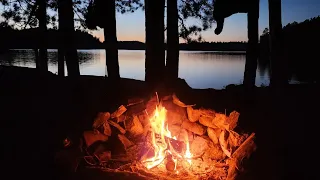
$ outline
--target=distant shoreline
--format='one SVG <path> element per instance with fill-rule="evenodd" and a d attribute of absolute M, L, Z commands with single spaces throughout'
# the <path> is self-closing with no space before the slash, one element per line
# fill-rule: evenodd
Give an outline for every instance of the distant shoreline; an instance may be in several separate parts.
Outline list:
<path fill-rule="evenodd" d="M 223 54 L 238 54 L 243 55 L 241 54 L 246 54 L 246 51 L 240 50 L 231 50 L 233 51 L 227 50 L 194 50 L 190 49 L 186 50 L 187 49 L 182 49 L 179 51 L 190 52 L 214 52 L 218 54 L 220 53 Z M 77 48 L 77 50 L 105 50 L 102 48 Z M 120 50 L 137 51 L 145 51 L 145 49 L 128 49 L 122 48 L 124 49 L 117 49 Z M 30 48 L 11 48 L 13 49 L 8 49 L 11 50 L 33 50 Z M 55 48 L 50 48 L 47 50 L 58 50 Z"/>

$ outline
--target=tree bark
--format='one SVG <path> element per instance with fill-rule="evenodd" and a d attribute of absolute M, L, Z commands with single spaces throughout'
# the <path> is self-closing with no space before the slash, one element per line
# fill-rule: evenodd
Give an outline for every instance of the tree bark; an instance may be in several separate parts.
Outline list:
<path fill-rule="evenodd" d="M 269 5 L 269 21 L 270 43 L 270 58 L 271 71 L 270 86 L 276 87 L 280 87 L 285 85 L 288 84 L 288 66 L 287 61 L 283 56 L 283 38 L 282 34 L 281 5 L 281 0 L 270 0 L 268 1 Z"/>
<path fill-rule="evenodd" d="M 107 76 L 112 79 L 119 79 L 120 77 L 119 67 L 118 54 L 117 39 L 116 18 L 116 7 L 115 0 L 107 0 L 106 2 L 105 0 L 107 10 L 105 16 L 106 18 L 104 26 L 104 32 L 105 42 L 104 42 L 106 54 L 106 60 Z"/>
<path fill-rule="evenodd" d="M 58 76 L 64 77 L 65 75 L 64 60 L 65 62 L 65 53 L 63 49 L 61 48 L 59 48 L 58 51 Z"/>
<path fill-rule="evenodd" d="M 59 28 L 60 34 L 62 38 L 61 41 L 63 41 L 62 46 L 63 51 L 64 49 L 66 63 L 67 67 L 68 76 L 75 77 L 80 75 L 79 64 L 77 54 L 77 49 L 75 48 L 74 41 L 74 21 L 73 4 L 72 0 L 59 0 L 58 2 L 59 24 Z"/>
<path fill-rule="evenodd" d="M 40 40 L 39 59 L 40 59 L 39 63 L 40 69 L 44 71 L 48 71 L 48 67 L 47 48 L 47 10 L 46 12 L 47 5 L 47 1 L 45 0 L 38 0 L 37 4 L 39 5 L 39 13 L 38 15 L 40 35 L 41 36 Z"/>
<path fill-rule="evenodd" d="M 166 62 L 167 74 L 165 74 L 169 77 L 167 79 L 173 80 L 178 79 L 179 61 L 179 43 L 178 14 L 178 9 L 177 0 L 168 0 L 167 3 L 167 58 Z"/>
<path fill-rule="evenodd" d="M 253 0 L 252 3 L 253 3 L 248 12 L 248 41 L 246 57 L 245 69 L 244 76 L 244 80 L 243 84 L 247 90 L 252 90 L 255 86 L 256 71 L 257 67 L 258 51 L 258 42 L 259 34 L 258 29 L 259 9 L 259 0 Z"/>
<path fill-rule="evenodd" d="M 145 81 L 152 86 L 162 81 L 164 73 L 165 67 L 165 57 L 164 34 L 164 12 L 165 0 L 145 0 L 145 18 L 146 36 L 145 43 L 146 41 L 145 64 Z"/>

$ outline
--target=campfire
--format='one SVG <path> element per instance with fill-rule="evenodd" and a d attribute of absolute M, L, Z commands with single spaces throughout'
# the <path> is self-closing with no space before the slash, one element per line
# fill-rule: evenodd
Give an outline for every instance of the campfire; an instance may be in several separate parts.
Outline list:
<path fill-rule="evenodd" d="M 196 109 L 194 105 L 187 105 L 180 101 L 176 95 L 159 98 L 157 92 L 154 97 L 147 101 L 140 99 L 130 99 L 127 105 L 121 105 L 116 111 L 111 114 L 108 112 L 100 112 L 93 123 L 93 131 L 84 131 L 82 149 L 85 154 L 83 158 L 86 162 L 86 166 L 99 168 L 105 172 L 134 174 L 147 179 L 224 179 L 231 180 L 235 179 L 241 170 L 241 162 L 244 158 L 248 158 L 256 148 L 254 141 L 255 134 L 239 133 L 235 131 L 238 123 L 239 113 L 234 111 L 228 115 L 224 113 L 215 112 L 214 110 L 201 108 Z M 112 148 L 115 148 L 114 139 L 111 143 L 111 137 L 116 137 L 121 146 L 116 148 L 124 149 L 119 153 L 112 153 Z"/>

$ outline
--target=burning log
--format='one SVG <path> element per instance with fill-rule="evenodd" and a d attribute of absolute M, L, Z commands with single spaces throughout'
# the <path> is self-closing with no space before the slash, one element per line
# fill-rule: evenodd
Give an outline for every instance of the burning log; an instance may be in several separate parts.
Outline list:
<path fill-rule="evenodd" d="M 110 115 L 111 116 L 109 112 L 104 112 L 106 113 L 100 112 L 95 119 L 92 127 L 94 128 L 92 129 L 96 129 L 102 126 L 106 121 L 110 119 Z"/>
<path fill-rule="evenodd" d="M 122 134 L 125 134 L 126 132 L 127 131 L 118 124 L 111 120 L 108 120 L 108 123 L 119 130 Z"/>
<path fill-rule="evenodd" d="M 115 118 L 119 117 L 127 110 L 125 106 L 121 105 L 116 111 L 111 114 L 111 118 Z"/>
<path fill-rule="evenodd" d="M 172 125 L 168 127 L 169 131 L 170 131 L 172 136 L 174 137 L 178 137 L 180 133 L 181 127 L 182 126 L 176 125 Z"/>
<path fill-rule="evenodd" d="M 211 139 L 214 144 L 219 144 L 219 138 L 218 140 L 219 135 L 217 135 L 216 130 L 209 127 L 208 126 L 207 131 L 208 135 L 210 139 Z"/>
<path fill-rule="evenodd" d="M 187 107 L 187 112 L 188 118 L 191 122 L 195 122 L 199 120 L 200 116 L 200 112 L 201 111 L 197 110 L 194 109 L 190 106 Z"/>
<path fill-rule="evenodd" d="M 237 150 L 232 154 L 231 158 L 228 162 L 229 166 L 227 179 L 225 180 L 235 180 L 238 173 L 237 169 L 240 167 L 241 162 L 244 158 L 248 158 L 256 149 L 256 146 L 254 142 L 255 134 L 256 133 L 252 133 Z"/>
<path fill-rule="evenodd" d="M 206 131 L 206 129 L 204 128 L 205 127 L 199 124 L 190 122 L 190 121 L 187 120 L 183 122 L 181 126 L 181 127 L 194 133 L 198 135 L 204 135 L 204 134 Z"/>
<path fill-rule="evenodd" d="M 134 145 L 134 143 L 130 141 L 130 140 L 123 135 L 122 134 L 118 134 L 118 137 L 121 142 L 124 146 L 125 149 L 127 149 L 132 146 Z"/>
<path fill-rule="evenodd" d="M 95 142 L 100 141 L 104 141 L 104 142 L 108 140 L 108 136 L 105 135 L 98 132 L 96 133 L 93 131 L 86 131 L 83 133 L 83 137 L 85 141 L 86 147 L 88 147 L 95 143 Z"/>
<path fill-rule="evenodd" d="M 144 130 L 142 125 L 137 116 L 132 117 L 134 118 L 130 118 L 125 121 L 125 126 L 126 130 L 128 130 L 133 136 L 137 136 L 143 134 Z"/>
<path fill-rule="evenodd" d="M 173 171 L 175 170 L 176 166 L 176 165 L 172 158 L 172 155 L 169 154 L 167 157 L 166 168 L 167 170 L 172 172 Z"/>

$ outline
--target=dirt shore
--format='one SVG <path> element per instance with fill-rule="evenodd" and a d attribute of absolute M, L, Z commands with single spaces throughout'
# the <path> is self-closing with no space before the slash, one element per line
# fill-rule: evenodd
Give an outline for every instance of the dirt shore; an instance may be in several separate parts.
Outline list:
<path fill-rule="evenodd" d="M 73 174 L 58 174 L 53 163 L 54 153 L 60 148 L 62 140 L 68 136 L 73 138 L 79 137 L 84 130 L 89 129 L 96 114 L 101 111 L 113 111 L 122 104 L 126 104 L 127 100 L 132 97 L 150 98 L 155 90 L 148 89 L 145 82 L 131 79 L 122 79 L 116 83 L 104 77 L 82 76 L 78 79 L 62 78 L 51 73 L 29 68 L 0 66 L 0 99 L 1 141 L 2 147 L 0 172 L 14 179 L 21 177 L 53 179 L 71 178 L 80 179 L 117 179 L 121 177 L 115 177 L 105 174 L 84 171 Z M 319 98 L 319 84 L 290 85 L 283 89 L 271 89 L 267 87 L 256 88 L 250 95 L 245 96 L 242 85 L 230 85 L 225 89 L 221 90 L 209 89 L 191 89 L 183 79 L 176 84 L 171 87 L 160 86 L 157 90 L 161 95 L 173 92 L 185 103 L 196 104 L 200 107 L 212 108 L 217 111 L 229 113 L 234 110 L 240 111 L 239 126 L 244 130 L 250 132 L 256 132 L 258 148 L 246 166 L 248 171 L 239 179 L 316 179 L 317 173 L 313 171 L 311 163 L 317 162 L 312 157 L 316 143 L 316 121 L 320 119 L 317 114 Z"/>

